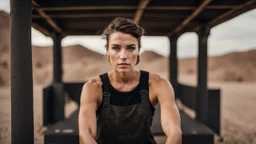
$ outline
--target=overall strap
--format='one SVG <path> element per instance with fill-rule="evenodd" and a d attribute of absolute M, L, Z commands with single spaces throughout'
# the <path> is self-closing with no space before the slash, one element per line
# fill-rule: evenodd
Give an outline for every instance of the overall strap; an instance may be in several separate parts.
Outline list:
<path fill-rule="evenodd" d="M 140 80 L 141 92 L 140 90 L 141 100 L 143 102 L 147 102 L 149 98 L 149 86 L 148 82 L 149 78 L 149 73 L 145 71 L 141 70 L 140 72 L 141 72 Z"/>
<path fill-rule="evenodd" d="M 110 99 L 111 93 L 110 95 L 109 88 L 110 82 L 108 76 L 107 72 L 106 74 L 105 72 L 102 77 L 103 79 L 103 103 L 104 107 L 107 107 L 110 103 Z"/>

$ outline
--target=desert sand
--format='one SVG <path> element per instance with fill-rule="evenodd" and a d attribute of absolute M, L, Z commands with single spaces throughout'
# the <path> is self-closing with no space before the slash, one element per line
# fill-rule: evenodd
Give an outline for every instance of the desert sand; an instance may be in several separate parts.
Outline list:
<path fill-rule="evenodd" d="M 221 129 L 224 140 L 223 144 L 252 144 L 256 143 L 256 127 L 255 123 L 256 115 L 254 111 L 256 107 L 256 50 L 241 52 L 235 52 L 219 56 L 209 57 L 208 68 L 208 88 L 221 88 Z M 71 45 L 63 48 L 63 78 L 64 82 L 83 82 L 97 75 L 110 70 L 111 68 L 105 56 L 89 50 L 80 45 Z M 9 36 L 10 32 L 9 21 L 9 15 L 0 11 L 0 144 L 9 144 L 11 141 L 11 113 L 10 90 L 10 57 L 9 53 L 10 51 Z M 34 102 L 34 135 L 36 144 L 43 144 L 43 133 L 45 129 L 42 125 L 42 90 L 45 86 L 50 84 L 52 80 L 52 46 L 46 47 L 33 46 L 32 51 L 33 62 Z M 165 78 L 169 78 L 168 71 L 168 58 L 162 56 L 150 51 L 147 51 L 141 54 L 141 62 L 136 69 L 143 69 L 160 75 Z M 185 59 L 179 59 L 179 82 L 184 84 L 196 86 L 197 58 L 187 58 Z M 66 112 L 66 116 L 70 115 L 78 106 L 73 102 L 68 102 L 65 108 Z M 165 137 L 156 137 L 158 143 L 164 143 Z M 215 142 L 219 144 L 217 136 Z"/>

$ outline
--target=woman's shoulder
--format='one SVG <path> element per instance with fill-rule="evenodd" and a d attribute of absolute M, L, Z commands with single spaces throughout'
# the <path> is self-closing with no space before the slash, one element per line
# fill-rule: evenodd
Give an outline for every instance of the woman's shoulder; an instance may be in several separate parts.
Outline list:
<path fill-rule="evenodd" d="M 101 86 L 102 84 L 99 76 L 98 76 L 96 77 L 95 77 L 89 80 L 85 83 L 84 83 L 81 94 L 81 102 L 87 102 L 87 103 L 89 102 L 94 103 L 92 102 L 97 102 L 97 106 L 98 105 L 100 104 L 102 100 L 101 95 L 101 88 L 102 90 Z"/>
<path fill-rule="evenodd" d="M 96 89 L 101 88 L 102 84 L 102 82 L 100 76 L 95 76 L 97 77 L 92 78 L 85 83 L 84 86 L 87 87 L 93 88 Z"/>
<path fill-rule="evenodd" d="M 149 84 L 152 85 L 152 84 L 155 85 L 163 83 L 169 83 L 169 81 L 165 78 L 160 75 L 155 73 L 149 72 Z"/>

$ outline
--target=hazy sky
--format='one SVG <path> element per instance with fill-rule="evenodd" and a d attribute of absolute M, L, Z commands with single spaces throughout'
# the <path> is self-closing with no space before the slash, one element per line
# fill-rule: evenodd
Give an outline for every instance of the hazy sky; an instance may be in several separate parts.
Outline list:
<path fill-rule="evenodd" d="M 256 9 L 254 9 L 237 17 L 230 20 L 215 27 L 211 29 L 211 33 L 208 39 L 208 55 L 218 55 L 226 53 L 233 51 L 245 51 L 251 49 L 256 49 Z M 105 53 L 104 44 L 105 46 L 105 40 L 102 40 L 100 36 L 69 36 L 63 39 L 62 45 L 65 46 L 75 44 L 80 44 L 92 50 L 99 52 L 103 54 Z M 197 56 L 198 48 L 198 39 L 196 33 L 184 33 L 178 40 L 178 58 L 193 57 Z M 170 46 L 168 38 L 164 37 L 152 37 L 144 36 L 142 39 L 142 50 L 151 50 L 156 52 L 165 56 L 169 56 L 169 48 Z M 52 45 L 52 41 L 51 38 L 46 37 L 42 34 L 36 30 L 32 28 L 32 45 L 38 45 L 45 46 Z M 0 0 L 0 9 L 8 12 L 10 11 L 9 0 Z"/>

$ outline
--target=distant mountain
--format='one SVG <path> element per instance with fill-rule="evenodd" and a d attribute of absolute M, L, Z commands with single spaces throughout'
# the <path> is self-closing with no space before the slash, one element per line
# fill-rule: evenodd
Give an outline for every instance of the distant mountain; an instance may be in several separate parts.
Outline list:
<path fill-rule="evenodd" d="M 10 18 L 8 13 L 1 11 L 0 12 L 0 85 L 3 84 L 9 85 L 10 84 L 9 80 L 10 74 L 10 58 L 9 54 L 10 40 Z"/>
<path fill-rule="evenodd" d="M 163 58 L 163 56 L 156 53 L 152 51 L 144 51 L 144 52 L 140 54 L 141 61 L 143 62 L 147 62 L 161 58 Z"/>
<path fill-rule="evenodd" d="M 9 18 L 10 17 L 9 13 L 8 13 L 4 11 L 1 11 L 0 9 L 0 16 L 1 18 L 5 17 Z"/>
<path fill-rule="evenodd" d="M 10 18 L 9 14 L 3 11 L 0 11 L 0 41 L 1 39 L 0 44 L 0 54 L 4 52 L 8 52 L 9 51 L 10 41 Z"/>
<path fill-rule="evenodd" d="M 233 52 L 226 54 L 218 56 L 212 56 L 208 58 L 208 77 L 210 80 L 223 81 L 256 81 L 256 50 L 255 49 L 251 50 L 242 52 Z M 180 59 L 179 62 L 179 71 L 180 73 L 191 74 L 196 76 L 197 72 L 197 58 L 186 58 L 184 59 Z"/>
<path fill-rule="evenodd" d="M 98 53 L 90 50 L 81 45 L 71 45 L 73 46 L 68 46 L 63 48 L 63 55 L 64 63 L 67 63 L 72 62 L 78 60 L 89 58 L 91 58 L 97 60 L 97 59 L 102 60 L 102 57 L 103 59 L 104 55 Z"/>

